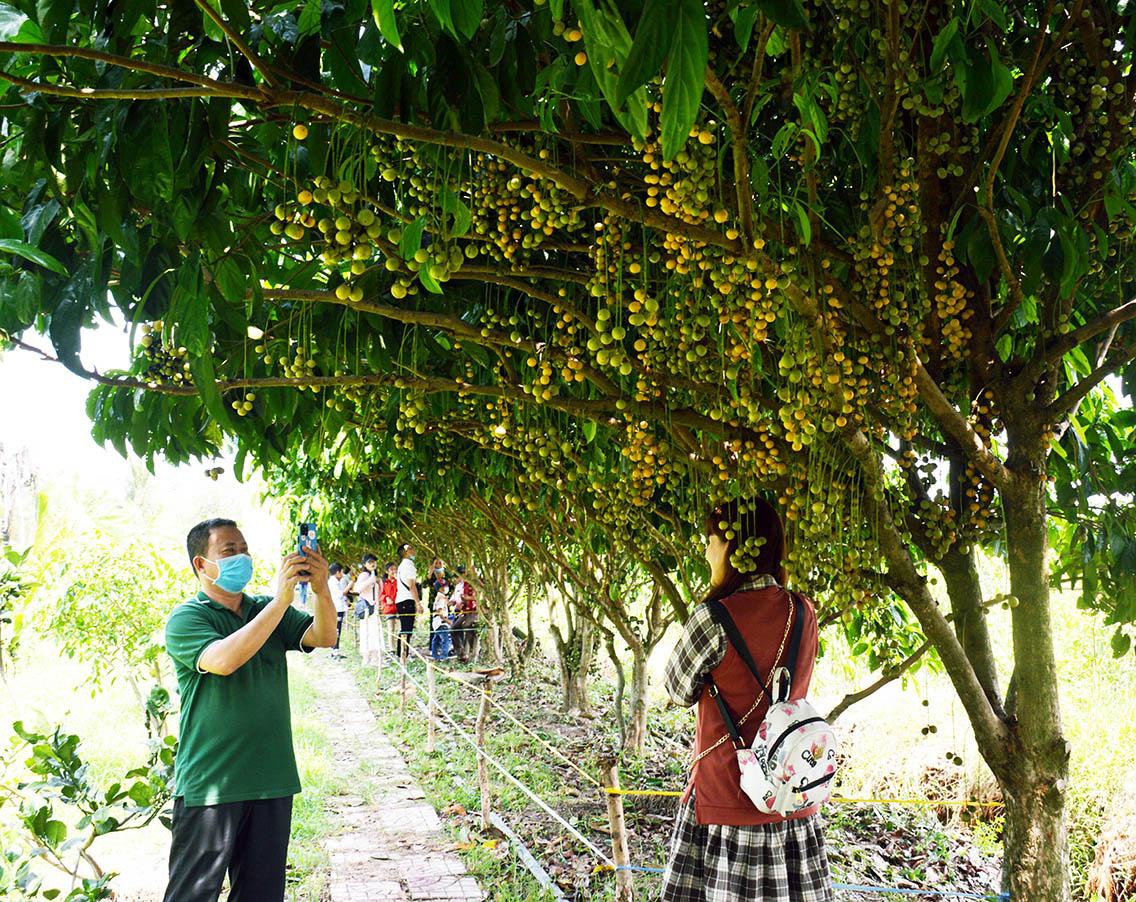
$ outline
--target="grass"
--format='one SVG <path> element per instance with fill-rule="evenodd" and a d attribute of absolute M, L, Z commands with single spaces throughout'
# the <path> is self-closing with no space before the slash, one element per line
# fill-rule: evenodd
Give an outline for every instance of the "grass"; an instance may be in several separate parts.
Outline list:
<path fill-rule="evenodd" d="M 322 897 L 328 881 L 330 860 L 323 843 L 335 828 L 328 812 L 328 799 L 346 793 L 352 784 L 352 774 L 337 768 L 327 725 L 315 713 L 319 692 L 309 668 L 292 656 L 289 669 L 293 738 L 302 790 L 295 798 L 288 861 L 288 898 L 294 902 L 315 902 Z"/>

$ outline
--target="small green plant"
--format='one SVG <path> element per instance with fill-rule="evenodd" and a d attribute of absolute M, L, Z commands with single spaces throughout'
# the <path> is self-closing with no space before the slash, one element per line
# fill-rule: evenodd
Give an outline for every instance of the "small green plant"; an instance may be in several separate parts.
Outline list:
<path fill-rule="evenodd" d="M 171 736 L 150 739 L 148 760 L 105 787 L 95 784 L 89 776 L 89 764 L 80 753 L 80 737 L 57 727 L 49 733 L 30 730 L 16 721 L 11 752 L 0 785 L 0 805 L 11 804 L 18 808 L 17 818 L 28 852 L 9 852 L 0 868 L 0 891 L 8 883 L 26 896 L 40 893 L 43 898 L 55 899 L 60 891 L 40 888 L 42 882 L 31 866 L 38 860 L 82 882 L 65 899 L 97 900 L 111 897 L 109 884 L 114 875 L 103 871 L 90 849 L 101 836 L 145 827 L 157 818 L 170 825 L 163 812 L 170 798 L 177 739 Z M 23 776 L 10 782 L 22 764 Z"/>

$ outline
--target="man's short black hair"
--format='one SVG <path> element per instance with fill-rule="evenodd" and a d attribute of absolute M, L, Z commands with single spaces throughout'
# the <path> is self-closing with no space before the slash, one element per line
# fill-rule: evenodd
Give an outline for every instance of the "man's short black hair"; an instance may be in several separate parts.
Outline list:
<path fill-rule="evenodd" d="M 333 575 L 343 572 L 343 566 L 338 563 L 332 563 L 329 567 L 329 574 Z"/>
<path fill-rule="evenodd" d="M 186 545 L 190 560 L 191 566 L 196 574 L 196 568 L 193 563 L 193 559 L 197 556 L 204 556 L 207 550 L 211 532 L 215 529 L 227 527 L 237 527 L 237 523 L 231 519 L 219 518 L 213 518 L 201 522 L 193 526 L 187 535 Z"/>

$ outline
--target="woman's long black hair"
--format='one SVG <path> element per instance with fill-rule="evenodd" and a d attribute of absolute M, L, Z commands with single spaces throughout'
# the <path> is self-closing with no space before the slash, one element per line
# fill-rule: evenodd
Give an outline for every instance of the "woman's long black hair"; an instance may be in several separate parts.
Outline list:
<path fill-rule="evenodd" d="M 775 507 L 763 498 L 756 496 L 748 499 L 727 501 L 714 508 L 705 519 L 706 536 L 716 535 L 727 543 L 727 558 L 724 576 L 719 583 L 711 586 L 702 601 L 706 602 L 723 599 L 737 592 L 747 579 L 760 574 L 772 575 L 783 587 L 786 582 L 786 574 L 782 562 L 785 551 L 785 536 L 783 524 Z M 761 539 L 761 546 L 755 553 L 748 555 L 744 572 L 735 567 L 734 557 L 740 546 L 744 549 L 747 539 Z M 733 538 L 726 538 L 729 531 L 734 533 Z"/>

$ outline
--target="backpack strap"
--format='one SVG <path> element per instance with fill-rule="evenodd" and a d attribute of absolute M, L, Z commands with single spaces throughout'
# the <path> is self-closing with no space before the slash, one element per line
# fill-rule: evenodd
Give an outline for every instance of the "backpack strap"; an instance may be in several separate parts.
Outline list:
<path fill-rule="evenodd" d="M 722 626 L 728 638 L 756 680 L 761 690 L 769 700 L 771 705 L 775 703 L 772 694 L 761 676 L 741 633 L 722 601 L 715 600 L 708 603 L 709 610 L 713 619 Z"/>
<path fill-rule="evenodd" d="M 789 674 L 791 682 L 795 677 L 803 635 L 803 629 L 805 618 L 804 598 L 796 593 L 788 593 L 794 604 L 795 612 L 794 622 L 789 647 L 789 652 L 786 666 Z"/>
<path fill-rule="evenodd" d="M 732 717 L 712 678 L 707 677 L 708 691 L 717 704 L 720 714 L 735 748 L 739 750 L 746 748 L 745 742 L 740 735 Z"/>

